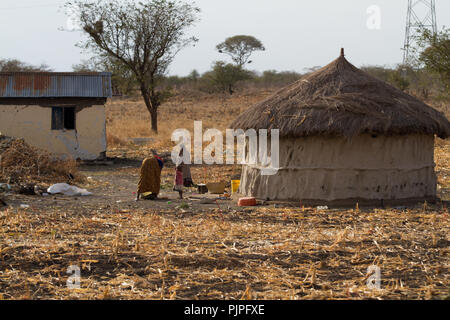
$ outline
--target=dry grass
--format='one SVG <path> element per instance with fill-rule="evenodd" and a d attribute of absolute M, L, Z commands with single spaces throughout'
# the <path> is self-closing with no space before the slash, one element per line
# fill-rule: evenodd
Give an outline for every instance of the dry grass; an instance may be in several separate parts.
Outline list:
<path fill-rule="evenodd" d="M 54 158 L 46 151 L 30 146 L 22 139 L 14 139 L 8 143 L 7 147 L 0 149 L 0 181 L 6 182 L 11 179 L 16 183 L 49 182 L 58 182 L 67 180 L 69 173 L 73 175 L 75 181 L 82 182 L 85 178 L 79 174 L 76 161 L 72 159 L 63 160 Z"/>
<path fill-rule="evenodd" d="M 108 103 L 107 108 L 107 122 L 108 142 L 113 151 L 115 147 L 126 146 L 131 138 L 149 137 L 154 139 L 152 147 L 161 151 L 166 151 L 172 148 L 171 135 L 174 130 L 180 128 L 185 128 L 193 132 L 194 121 L 201 120 L 203 124 L 203 129 L 214 128 L 221 130 L 226 129 L 233 119 L 239 115 L 244 110 L 258 101 L 270 95 L 273 91 L 261 91 L 251 94 L 239 94 L 231 96 L 226 95 L 222 96 L 204 95 L 193 96 L 186 94 L 177 94 L 161 106 L 159 110 L 159 132 L 156 136 L 150 129 L 150 117 L 148 112 L 142 99 L 128 100 L 117 99 Z"/>
<path fill-rule="evenodd" d="M 215 299 L 362 299 L 370 298 L 391 299 L 441 299 L 449 294 L 449 228 L 447 211 L 436 207 L 426 206 L 422 208 L 402 210 L 372 210 L 320 211 L 310 208 L 263 208 L 237 211 L 232 209 L 221 215 L 217 209 L 194 211 L 189 209 L 133 210 L 112 206 L 108 211 L 86 206 L 81 210 L 69 210 L 56 207 L 45 210 L 6 210 L 0 214 L 1 235 L 0 260 L 0 297 L 7 299 Z M 71 264 L 81 267 L 81 289 L 66 288 L 67 269 Z M 381 290 L 367 288 L 367 269 L 372 264 L 381 268 Z"/>

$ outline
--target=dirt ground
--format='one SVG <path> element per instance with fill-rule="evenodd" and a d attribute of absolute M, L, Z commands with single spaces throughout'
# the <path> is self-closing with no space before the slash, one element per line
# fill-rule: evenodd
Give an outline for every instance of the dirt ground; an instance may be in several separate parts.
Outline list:
<path fill-rule="evenodd" d="M 249 208 L 238 208 L 235 200 L 220 200 L 211 204 L 200 204 L 198 200 L 177 199 L 178 194 L 172 191 L 173 167 L 163 170 L 161 201 L 134 201 L 140 160 L 128 160 L 109 166 L 82 166 L 81 171 L 87 178 L 86 188 L 95 195 L 84 197 L 10 195 L 7 200 L 11 207 L 0 212 L 0 297 L 4 299 L 367 299 L 441 299 L 449 296 L 449 227 L 446 203 L 383 209 L 366 209 L 360 208 L 319 210 L 315 208 L 289 207 L 274 204 Z M 227 179 L 238 169 L 231 167 L 196 167 L 192 169 L 194 180 Z M 367 287 L 368 269 L 372 264 L 380 268 L 380 290 Z M 67 272 L 70 265 L 80 269 L 80 288 L 68 288 L 67 282 L 73 274 Z M 194 188 L 186 197 L 199 197 Z M 30 208 L 20 208 L 20 204 L 28 204 Z"/>
<path fill-rule="evenodd" d="M 179 199 L 179 192 L 173 191 L 174 167 L 170 166 L 163 169 L 161 179 L 161 191 L 156 201 L 145 200 L 135 201 L 141 161 L 129 159 L 124 160 L 120 159 L 109 165 L 83 165 L 78 169 L 87 179 L 86 183 L 78 184 L 80 188 L 85 188 L 94 195 L 89 196 L 70 197 L 61 195 L 39 196 L 9 195 L 8 202 L 11 206 L 20 207 L 21 204 L 29 205 L 34 209 L 44 209 L 54 205 L 60 205 L 61 209 L 73 207 L 81 209 L 85 207 L 92 207 L 115 206 L 119 208 L 142 209 L 161 208 L 172 209 L 182 204 L 189 204 L 193 209 L 212 207 L 219 208 L 216 203 L 211 205 L 199 203 L 201 199 L 217 199 L 220 195 L 208 194 L 199 194 L 196 188 L 186 188 L 183 199 Z M 193 175 L 206 182 L 210 182 L 218 180 L 229 180 L 231 174 L 237 170 L 235 165 L 224 168 L 216 166 L 199 166 L 192 168 Z M 219 205 L 232 206 L 236 207 L 236 201 L 226 200 L 218 200 Z"/>

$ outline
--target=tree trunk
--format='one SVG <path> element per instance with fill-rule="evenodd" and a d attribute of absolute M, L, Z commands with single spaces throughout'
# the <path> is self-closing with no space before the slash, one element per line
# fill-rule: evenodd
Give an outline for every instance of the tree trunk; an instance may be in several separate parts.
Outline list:
<path fill-rule="evenodd" d="M 228 84 L 228 90 L 230 95 L 233 95 L 234 91 L 232 88 L 232 87 L 231 83 L 229 86 Z"/>
<path fill-rule="evenodd" d="M 156 133 L 158 133 L 158 128 L 157 117 L 158 119 L 157 109 L 153 109 L 150 111 L 151 117 L 151 129 Z"/>
<path fill-rule="evenodd" d="M 144 101 L 149 112 L 151 117 L 151 130 L 156 133 L 158 133 L 157 118 L 157 111 L 158 105 L 153 103 L 150 95 L 150 91 L 146 88 L 141 88 L 141 92 L 144 99 Z"/>

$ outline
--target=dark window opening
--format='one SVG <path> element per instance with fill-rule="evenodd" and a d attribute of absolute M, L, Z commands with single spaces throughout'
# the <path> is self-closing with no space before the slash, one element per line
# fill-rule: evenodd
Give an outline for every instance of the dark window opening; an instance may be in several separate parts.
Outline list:
<path fill-rule="evenodd" d="M 75 128 L 75 107 L 52 107 L 52 130 L 74 130 Z"/>
<path fill-rule="evenodd" d="M 68 130 L 74 130 L 75 128 L 75 109 L 74 107 L 70 107 L 68 108 L 64 108 L 64 128 Z"/>

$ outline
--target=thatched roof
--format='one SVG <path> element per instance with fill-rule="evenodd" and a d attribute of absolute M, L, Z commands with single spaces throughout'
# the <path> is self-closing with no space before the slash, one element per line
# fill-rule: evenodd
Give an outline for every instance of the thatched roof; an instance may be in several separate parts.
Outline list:
<path fill-rule="evenodd" d="M 421 101 L 382 81 L 377 79 L 357 68 L 346 60 L 342 51 L 341 56 L 333 62 L 319 70 L 280 90 L 272 96 L 243 112 L 230 126 L 234 129 L 280 129 L 280 136 L 337 135 L 349 137 L 364 133 L 389 135 L 402 134 L 435 134 L 442 138 L 450 137 L 450 123 L 444 115 Z"/>

